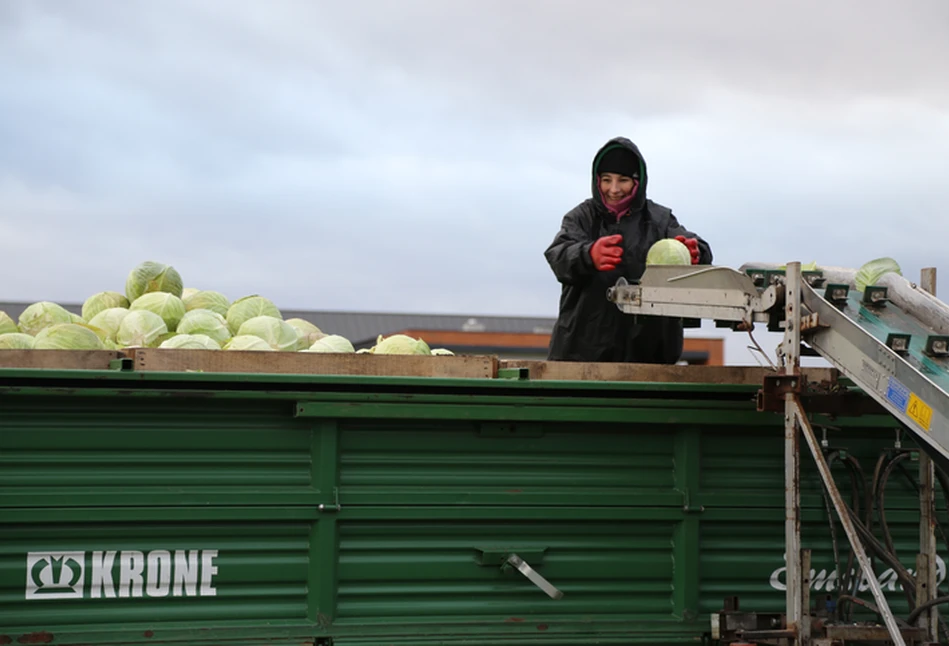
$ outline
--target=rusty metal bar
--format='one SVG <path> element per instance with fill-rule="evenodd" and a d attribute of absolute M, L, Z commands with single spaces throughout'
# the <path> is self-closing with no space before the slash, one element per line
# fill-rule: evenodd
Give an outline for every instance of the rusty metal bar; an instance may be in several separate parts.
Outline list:
<path fill-rule="evenodd" d="M 799 645 L 804 612 L 802 586 L 800 523 L 800 438 L 795 417 L 797 396 L 792 390 L 785 394 L 785 510 L 786 516 L 785 533 L 786 566 L 787 580 L 786 599 L 787 627 L 797 633 L 794 643 Z M 799 262 L 789 262 L 786 268 L 785 321 L 786 325 L 782 349 L 783 373 L 791 380 L 800 379 L 800 343 L 801 267 Z"/>
<path fill-rule="evenodd" d="M 886 626 L 894 646 L 905 646 L 905 642 L 895 617 L 890 608 L 877 578 L 873 572 L 871 563 L 849 515 L 847 506 L 835 484 L 830 468 L 825 459 L 818 440 L 799 402 L 794 402 L 794 414 L 818 468 L 819 473 L 834 505 L 836 511 L 859 563 L 864 576 L 871 589 L 874 599 Z"/>
<path fill-rule="evenodd" d="M 920 491 L 920 530 L 919 555 L 917 559 L 917 587 L 916 594 L 917 604 L 922 604 L 936 597 L 936 546 L 934 513 L 935 507 L 935 475 L 934 464 L 925 451 L 920 450 L 919 469 Z M 926 631 L 928 640 L 934 642 L 938 640 L 938 609 L 934 607 L 922 612 L 916 624 Z M 935 296 L 936 288 L 936 268 L 925 268 L 921 271 L 920 288 Z"/>

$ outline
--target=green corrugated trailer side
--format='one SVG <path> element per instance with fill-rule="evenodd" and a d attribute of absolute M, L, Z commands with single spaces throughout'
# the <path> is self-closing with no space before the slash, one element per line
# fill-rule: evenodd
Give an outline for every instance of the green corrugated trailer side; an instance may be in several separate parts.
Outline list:
<path fill-rule="evenodd" d="M 596 383 L 517 380 L 29 370 L 1 370 L 0 383 L 0 643 L 101 644 L 154 643 L 517 644 L 697 643 L 709 638 L 709 614 L 720 609 L 726 596 L 739 595 L 743 608 L 777 612 L 784 608 L 784 494 L 783 415 L 756 412 L 754 385 Z M 834 548 L 818 477 L 809 456 L 802 457 L 803 545 L 814 550 L 814 595 L 835 591 Z M 833 425 L 828 438 L 858 457 L 867 471 L 895 438 L 893 419 L 882 415 L 814 421 Z M 912 569 L 917 549 L 918 500 L 906 478 L 894 479 L 886 494 L 887 515 L 901 560 Z M 564 595 L 554 600 L 502 560 L 515 552 Z M 898 613 L 907 607 L 894 577 L 881 569 L 880 577 Z M 849 497 L 850 481 L 841 470 L 840 485 Z"/>

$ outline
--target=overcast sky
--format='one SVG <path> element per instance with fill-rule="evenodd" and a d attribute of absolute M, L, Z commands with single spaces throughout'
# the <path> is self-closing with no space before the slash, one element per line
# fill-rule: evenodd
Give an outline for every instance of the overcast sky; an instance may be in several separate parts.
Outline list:
<path fill-rule="evenodd" d="M 4 267 L 0 300 L 79 302 L 94 291 L 122 288 L 127 271 L 146 258 L 175 265 L 189 286 L 217 289 L 232 298 L 260 292 L 286 308 L 556 316 L 559 287 L 542 256 L 565 212 L 589 195 L 591 157 L 604 140 L 621 134 L 639 143 L 650 168 L 649 197 L 672 208 L 684 224 L 711 242 L 717 264 L 735 267 L 752 260 L 809 262 L 855 267 L 877 256 L 893 256 L 914 280 L 924 265 L 942 270 L 940 297 L 949 295 L 949 83 L 949 1 L 814 0 L 778 2 L 487 0 L 422 1 L 62 0 L 55 2 L 0 1 L 0 258 Z M 740 337 L 730 342 L 731 361 L 753 362 Z"/>

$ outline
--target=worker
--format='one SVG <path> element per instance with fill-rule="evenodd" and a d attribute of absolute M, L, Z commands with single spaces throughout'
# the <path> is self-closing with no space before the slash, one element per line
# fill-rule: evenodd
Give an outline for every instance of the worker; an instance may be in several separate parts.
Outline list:
<path fill-rule="evenodd" d="M 659 239 L 674 238 L 687 245 L 693 264 L 712 264 L 712 250 L 707 242 L 681 225 L 670 209 L 647 199 L 647 170 L 645 161 L 637 146 L 627 138 L 617 137 L 606 143 L 595 155 L 592 166 L 592 195 L 563 216 L 560 230 L 545 252 L 545 257 L 562 287 L 557 321 L 551 337 L 548 359 L 554 361 L 623 362 L 673 364 L 679 362 L 683 347 L 682 319 L 625 314 L 607 299 L 607 291 L 621 276 L 630 281 L 638 280 L 644 271 L 647 252 Z"/>

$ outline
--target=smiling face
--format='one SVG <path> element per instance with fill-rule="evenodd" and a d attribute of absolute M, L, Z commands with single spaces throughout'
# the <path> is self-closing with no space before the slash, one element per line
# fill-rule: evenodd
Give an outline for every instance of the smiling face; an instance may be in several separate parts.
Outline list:
<path fill-rule="evenodd" d="M 615 173 L 608 172 L 600 174 L 599 187 L 605 202 L 610 205 L 616 205 L 631 194 L 636 184 L 634 179 L 628 176 Z"/>

